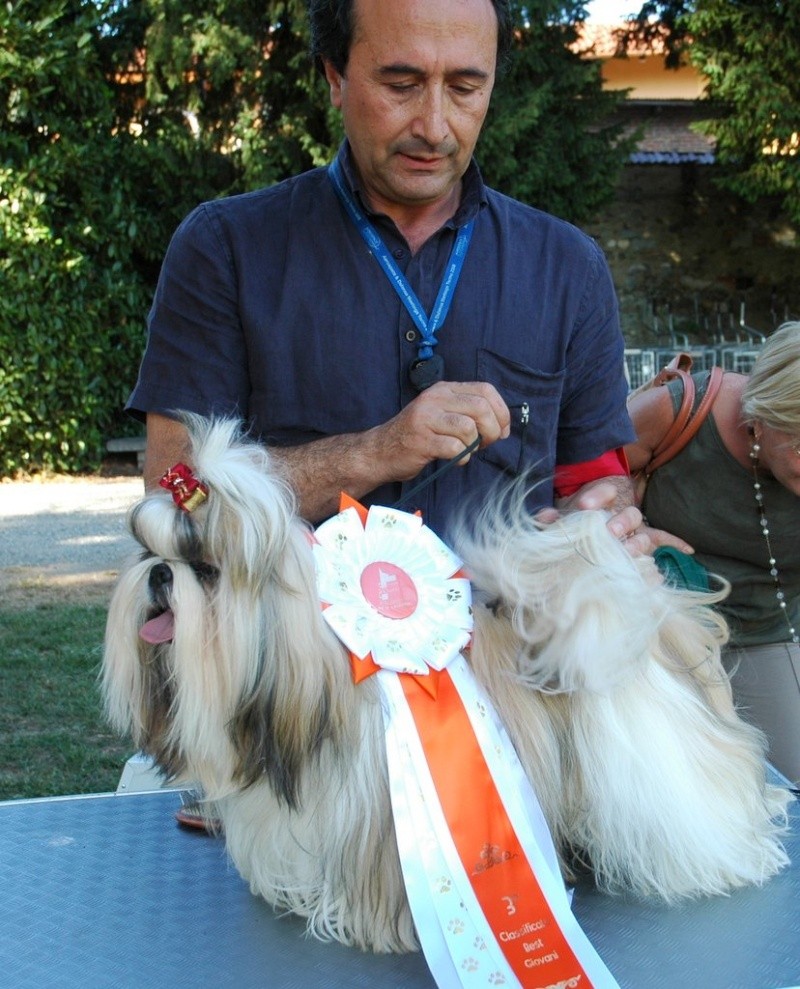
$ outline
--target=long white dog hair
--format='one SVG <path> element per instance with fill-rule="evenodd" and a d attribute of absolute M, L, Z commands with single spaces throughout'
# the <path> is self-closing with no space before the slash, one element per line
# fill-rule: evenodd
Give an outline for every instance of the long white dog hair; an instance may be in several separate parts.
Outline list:
<path fill-rule="evenodd" d="M 192 444 L 190 462 L 211 493 L 191 514 L 178 510 L 167 492 L 147 496 L 130 510 L 129 525 L 143 552 L 120 576 L 110 605 L 102 677 L 107 710 L 113 724 L 153 756 L 169 777 L 199 783 L 219 814 L 232 861 L 257 895 L 307 918 L 314 934 L 382 953 L 419 947 L 401 876 L 390 803 L 380 696 L 373 678 L 354 686 L 346 652 L 321 617 L 308 527 L 296 516 L 293 495 L 263 448 L 242 438 L 235 422 L 186 417 Z M 780 841 L 788 793 L 766 782 L 764 736 L 737 716 L 719 654 L 727 630 L 707 602 L 720 598 L 670 588 L 659 579 L 652 558 L 633 559 L 607 531 L 603 512 L 577 512 L 542 526 L 525 514 L 522 497 L 511 495 L 462 528 L 456 546 L 474 585 L 474 634 L 467 661 L 501 716 L 540 802 L 568 877 L 588 867 L 600 888 L 674 900 L 762 883 L 788 861 Z M 169 641 L 146 642 L 138 635 L 148 620 L 172 615 Z"/>

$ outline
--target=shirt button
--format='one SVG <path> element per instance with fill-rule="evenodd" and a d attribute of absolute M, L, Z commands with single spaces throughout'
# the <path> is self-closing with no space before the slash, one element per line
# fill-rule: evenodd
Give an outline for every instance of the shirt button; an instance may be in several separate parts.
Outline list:
<path fill-rule="evenodd" d="M 415 330 L 411 329 L 405 332 L 405 337 L 408 342 L 412 342 L 416 340 L 417 334 Z"/>
<path fill-rule="evenodd" d="M 403 249 L 396 249 L 393 253 L 394 259 L 400 260 L 404 257 L 405 253 Z"/>

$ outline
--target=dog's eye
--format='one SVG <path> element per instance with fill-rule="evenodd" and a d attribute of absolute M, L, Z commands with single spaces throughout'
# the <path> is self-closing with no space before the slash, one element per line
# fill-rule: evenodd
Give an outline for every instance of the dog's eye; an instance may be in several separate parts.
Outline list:
<path fill-rule="evenodd" d="M 218 569 L 212 565 L 202 561 L 192 561 L 189 565 L 197 578 L 200 582 L 205 584 L 214 583 L 218 579 L 219 573 Z"/>

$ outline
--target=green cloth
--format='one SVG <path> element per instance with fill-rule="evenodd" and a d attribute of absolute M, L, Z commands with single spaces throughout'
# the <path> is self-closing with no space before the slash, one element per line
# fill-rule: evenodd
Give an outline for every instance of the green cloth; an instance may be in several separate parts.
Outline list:
<path fill-rule="evenodd" d="M 658 547 L 653 554 L 653 558 L 668 583 L 676 587 L 690 590 L 703 591 L 710 591 L 709 576 L 707 571 L 696 559 L 693 555 L 682 552 L 672 547 Z"/>

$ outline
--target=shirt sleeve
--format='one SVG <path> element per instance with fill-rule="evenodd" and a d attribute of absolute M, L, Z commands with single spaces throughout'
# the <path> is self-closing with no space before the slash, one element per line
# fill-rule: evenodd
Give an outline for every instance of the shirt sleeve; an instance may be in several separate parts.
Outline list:
<path fill-rule="evenodd" d="M 627 411 L 628 384 L 624 371 L 624 340 L 620 329 L 617 299 L 608 265 L 599 247 L 592 241 L 592 260 L 580 305 L 567 350 L 567 372 L 559 419 L 556 463 L 563 465 L 591 461 L 605 453 L 635 440 L 635 433 Z"/>
<path fill-rule="evenodd" d="M 559 498 L 568 497 L 573 494 L 586 484 L 599 478 L 615 476 L 629 476 L 630 472 L 623 448 L 618 448 L 607 452 L 592 460 L 564 466 L 557 466 L 555 470 L 554 485 L 555 494 Z"/>
<path fill-rule="evenodd" d="M 149 411 L 168 415 L 184 410 L 202 414 L 245 416 L 250 389 L 244 340 L 242 331 L 234 262 L 231 251 L 207 204 L 196 208 L 178 227 L 166 253 L 148 320 L 148 339 L 137 382 L 125 408 L 140 419 Z"/>

